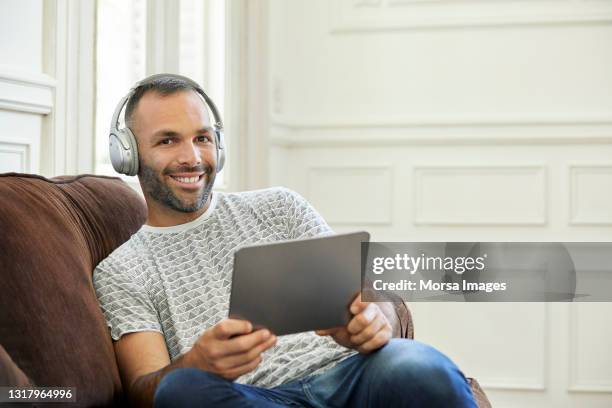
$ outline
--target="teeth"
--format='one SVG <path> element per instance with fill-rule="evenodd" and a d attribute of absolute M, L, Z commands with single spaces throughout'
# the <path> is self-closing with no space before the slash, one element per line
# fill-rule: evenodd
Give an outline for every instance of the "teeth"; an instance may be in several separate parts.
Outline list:
<path fill-rule="evenodd" d="M 199 177 L 174 177 L 174 176 L 172 177 L 179 181 L 185 183 L 196 183 L 199 179 Z"/>

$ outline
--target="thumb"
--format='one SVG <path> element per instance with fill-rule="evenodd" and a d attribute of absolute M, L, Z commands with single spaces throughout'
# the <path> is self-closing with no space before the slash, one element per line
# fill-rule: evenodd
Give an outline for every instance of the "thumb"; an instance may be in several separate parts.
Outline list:
<path fill-rule="evenodd" d="M 362 302 L 361 298 L 361 294 L 357 295 L 353 302 L 351 304 L 349 309 L 352 314 L 355 315 L 359 314 L 362 311 L 368 306 L 369 302 Z"/>

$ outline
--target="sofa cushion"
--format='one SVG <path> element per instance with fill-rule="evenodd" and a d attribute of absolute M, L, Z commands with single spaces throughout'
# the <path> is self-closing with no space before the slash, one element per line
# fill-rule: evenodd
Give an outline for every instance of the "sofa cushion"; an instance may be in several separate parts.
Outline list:
<path fill-rule="evenodd" d="M 12 360 L 36 386 L 75 386 L 78 406 L 109 406 L 122 401 L 121 384 L 111 342 L 105 320 L 99 308 L 92 284 L 92 273 L 95 266 L 118 246 L 127 240 L 146 220 L 146 207 L 141 197 L 118 178 L 88 175 L 50 179 L 34 175 L 7 173 L 0 176 L 0 342 Z"/>

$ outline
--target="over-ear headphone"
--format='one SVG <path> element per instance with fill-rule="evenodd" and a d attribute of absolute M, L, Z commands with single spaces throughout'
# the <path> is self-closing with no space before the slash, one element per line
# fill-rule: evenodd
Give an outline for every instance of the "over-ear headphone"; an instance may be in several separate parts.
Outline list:
<path fill-rule="evenodd" d="M 201 87 L 194 81 L 184 76 L 173 74 L 155 74 L 144 79 L 135 84 L 131 89 L 129 93 L 120 100 L 113 114 L 110 129 L 109 142 L 110 156 L 113 167 L 117 172 L 130 176 L 138 174 L 138 166 L 139 162 L 138 157 L 137 142 L 131 130 L 126 126 L 119 129 L 119 121 L 120 115 L 129 100 L 134 94 L 137 88 L 161 78 L 176 79 L 188 83 L 203 99 L 206 105 L 212 113 L 215 122 L 213 126 L 215 130 L 217 158 L 217 166 L 216 171 L 220 172 L 223 168 L 225 160 L 225 152 L 223 123 L 220 114 L 213 101 L 209 98 Z"/>

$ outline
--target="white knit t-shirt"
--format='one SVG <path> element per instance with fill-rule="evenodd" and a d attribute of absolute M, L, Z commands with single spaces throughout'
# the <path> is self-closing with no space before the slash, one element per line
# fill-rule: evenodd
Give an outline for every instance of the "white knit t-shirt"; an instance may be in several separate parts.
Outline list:
<path fill-rule="evenodd" d="M 202 332 L 228 317 L 229 301 L 234 252 L 243 246 L 282 240 L 307 238 L 332 233 L 331 229 L 317 212 L 298 194 L 285 188 L 272 188 L 261 190 L 237 193 L 214 192 L 208 209 L 204 214 L 189 223 L 168 227 L 153 227 L 145 225 L 126 242 L 98 265 L 94 273 L 94 286 L 113 339 L 118 340 L 123 334 L 144 331 L 155 331 L 163 333 L 171 360 L 188 351 Z M 263 353 L 263 362 L 252 372 L 241 376 L 237 382 L 272 387 L 312 374 L 319 374 L 355 352 L 338 345 L 329 337 L 321 337 L 311 332 L 278 337 L 277 345 Z"/>

